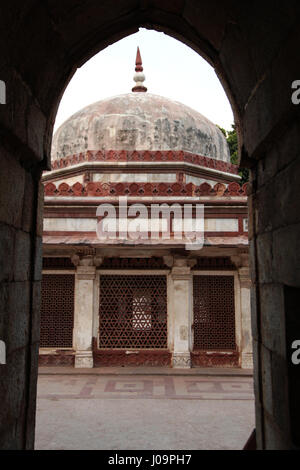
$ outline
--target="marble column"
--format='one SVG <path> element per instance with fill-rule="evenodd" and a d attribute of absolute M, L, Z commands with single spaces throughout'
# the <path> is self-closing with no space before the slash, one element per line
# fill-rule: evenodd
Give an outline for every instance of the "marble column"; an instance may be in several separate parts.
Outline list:
<path fill-rule="evenodd" d="M 73 341 L 73 346 L 75 350 L 75 368 L 93 368 L 93 363 L 92 341 L 93 333 L 94 303 L 94 285 L 96 277 L 96 268 L 102 260 L 94 256 L 83 256 L 73 255 L 72 260 L 76 267 L 75 280 L 75 295 L 74 318 Z"/>
<path fill-rule="evenodd" d="M 249 266 L 248 253 L 240 253 L 230 258 L 237 268 L 240 288 L 240 323 L 241 327 L 240 356 L 241 360 L 240 363 L 242 368 L 249 369 L 253 369 L 253 352 L 252 341 L 251 318 L 251 313 L 250 292 L 251 284 Z"/>
<path fill-rule="evenodd" d="M 252 337 L 251 328 L 250 290 L 251 284 L 249 270 L 249 266 L 239 267 L 238 271 L 240 283 L 240 289 L 241 321 L 242 328 L 241 355 L 241 367 L 247 369 L 252 369 L 253 367 Z"/>
<path fill-rule="evenodd" d="M 173 315 L 173 345 L 172 364 L 174 368 L 191 368 L 191 336 L 192 314 L 192 285 L 191 260 L 184 258 L 174 259 L 174 261 L 171 273 L 170 293 L 172 297 L 171 308 L 170 314 Z"/>

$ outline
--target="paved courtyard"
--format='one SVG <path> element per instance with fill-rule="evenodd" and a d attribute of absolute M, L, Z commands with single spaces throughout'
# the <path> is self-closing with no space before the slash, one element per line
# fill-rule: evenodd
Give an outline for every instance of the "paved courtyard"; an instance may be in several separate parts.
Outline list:
<path fill-rule="evenodd" d="M 109 449 L 114 450 L 151 449 L 156 450 L 191 449 L 241 449 L 247 440 L 254 427 L 254 403 L 252 378 L 240 376 L 154 375 L 105 375 L 71 374 L 69 375 L 40 375 L 38 382 L 37 420 L 36 435 L 36 449 Z"/>

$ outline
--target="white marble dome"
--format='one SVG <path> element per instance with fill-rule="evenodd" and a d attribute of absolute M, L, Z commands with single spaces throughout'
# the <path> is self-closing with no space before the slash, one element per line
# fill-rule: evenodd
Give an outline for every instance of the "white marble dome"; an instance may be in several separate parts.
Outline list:
<path fill-rule="evenodd" d="M 228 146 L 225 138 L 221 131 L 214 124 L 201 114 L 185 105 L 160 96 L 148 93 L 129 93 L 102 100 L 90 105 L 77 112 L 62 124 L 54 135 L 52 147 L 52 161 L 89 150 L 140 150 L 180 150 L 224 161 L 230 163 L 230 155 Z"/>

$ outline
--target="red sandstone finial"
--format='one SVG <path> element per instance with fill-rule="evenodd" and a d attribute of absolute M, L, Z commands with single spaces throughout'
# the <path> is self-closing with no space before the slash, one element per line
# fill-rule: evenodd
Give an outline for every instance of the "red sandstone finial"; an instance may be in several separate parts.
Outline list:
<path fill-rule="evenodd" d="M 136 61 L 135 64 L 136 65 L 135 70 L 137 72 L 141 72 L 143 71 L 142 62 L 141 56 L 140 53 L 139 47 L 137 47 Z"/>
<path fill-rule="evenodd" d="M 141 56 L 140 52 L 139 47 L 137 47 L 136 62 L 134 80 L 137 84 L 132 88 L 132 92 L 146 92 L 147 88 L 143 85 L 144 79 L 145 81 L 145 76 L 143 73 L 143 69 Z"/>

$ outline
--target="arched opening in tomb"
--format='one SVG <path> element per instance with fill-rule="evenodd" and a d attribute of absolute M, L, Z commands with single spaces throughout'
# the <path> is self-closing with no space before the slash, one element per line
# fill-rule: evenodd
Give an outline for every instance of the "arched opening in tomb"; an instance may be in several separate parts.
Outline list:
<path fill-rule="evenodd" d="M 297 367 L 290 362 L 290 345 L 297 339 L 299 328 L 297 310 L 299 294 L 299 207 L 299 108 L 291 99 L 291 84 L 298 78 L 299 56 L 296 49 L 299 39 L 298 15 L 300 3 L 292 0 L 287 4 L 262 2 L 230 2 L 229 6 L 213 0 L 208 2 L 180 1 L 115 2 L 113 11 L 110 2 L 62 2 L 28 2 L 1 6 L 1 78 L 6 84 L 6 104 L 1 106 L 1 207 L 1 300 L 3 316 L 0 325 L 0 336 L 6 347 L 6 365 L 1 364 L 1 402 L 0 441 L 3 448 L 32 448 L 34 440 L 37 363 L 39 340 L 39 319 L 41 243 L 41 218 L 43 199 L 39 186 L 40 175 L 50 162 L 50 147 L 54 120 L 61 95 L 74 72 L 93 55 L 110 44 L 137 31 L 140 26 L 163 31 L 189 45 L 213 65 L 229 97 L 239 126 L 240 152 L 243 166 L 251 166 L 252 180 L 249 192 L 249 225 L 252 291 L 252 326 L 253 330 L 257 441 L 259 448 L 292 448 L 299 445 L 298 423 L 299 413 L 299 375 Z"/>
<path fill-rule="evenodd" d="M 234 374 L 239 369 L 252 375 L 252 346 L 250 322 L 250 286 L 249 277 L 246 185 L 242 184 L 237 165 L 233 165 L 225 136 L 215 123 L 230 129 L 233 119 L 227 99 L 212 68 L 193 51 L 178 41 L 155 31 L 142 31 L 118 42 L 101 59 L 102 52 L 85 65 L 92 71 L 87 75 L 82 67 L 77 80 L 75 75 L 58 111 L 59 123 L 55 125 L 51 156 L 51 171 L 44 172 L 42 180 L 45 188 L 40 353 L 39 358 L 42 374 L 46 374 L 47 368 L 67 366 L 77 369 L 102 368 L 103 375 L 109 367 L 124 367 L 130 375 L 135 367 L 155 376 L 158 368 L 170 368 L 176 373 L 193 368 L 193 374 L 199 373 L 201 378 L 194 378 L 194 399 L 199 395 L 205 373 L 201 368 Z M 133 219 L 128 219 L 125 236 L 123 220 L 122 234 L 102 241 L 97 235 L 98 206 L 111 203 L 120 224 L 120 203 L 125 197 L 128 214 L 138 203 L 144 207 L 148 216 L 147 236 L 132 239 L 129 228 Z M 168 236 L 159 229 L 158 238 L 151 237 L 152 209 L 153 204 L 177 205 L 183 217 L 187 206 L 192 212 L 188 221 L 195 220 L 197 206 L 203 204 L 203 239 L 197 248 L 183 232 L 179 237 L 175 232 L 176 212 L 160 218 L 171 226 Z M 153 48 L 164 52 L 152 54 L 142 65 L 140 49 L 135 57 L 136 44 L 140 44 L 144 58 Z M 186 90 L 187 81 L 186 70 L 193 69 L 194 88 Z M 251 409 L 251 381 L 244 377 L 239 380 L 245 383 Z M 253 422 L 250 418 L 243 440 L 249 435 Z M 190 106 L 180 103 L 180 95 Z M 187 380 L 184 385 L 188 390 L 191 382 Z M 204 107 L 212 119 L 205 117 Z M 99 77 L 99 69 L 107 72 Z"/>

